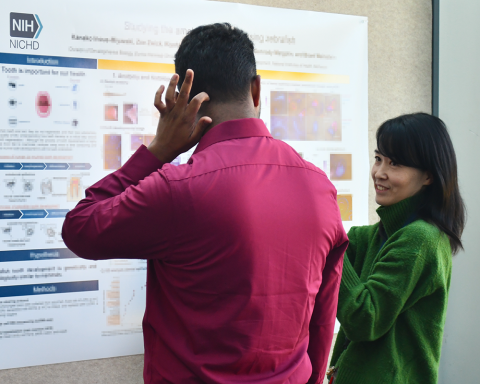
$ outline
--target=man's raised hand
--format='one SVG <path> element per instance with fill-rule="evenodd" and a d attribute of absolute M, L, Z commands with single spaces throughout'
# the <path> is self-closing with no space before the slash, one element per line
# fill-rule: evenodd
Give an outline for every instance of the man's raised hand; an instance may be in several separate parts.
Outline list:
<path fill-rule="evenodd" d="M 148 149 L 163 163 L 171 162 L 180 154 L 187 151 L 199 142 L 206 127 L 211 124 L 212 119 L 205 116 L 196 121 L 197 112 L 201 108 L 202 103 L 209 100 L 209 96 L 204 92 L 197 95 L 188 103 L 189 97 L 193 82 L 194 75 L 193 71 L 189 69 L 186 73 L 185 79 L 178 95 L 175 90 L 180 76 L 176 74 L 173 75 L 168 86 L 165 97 L 165 104 L 161 100 L 165 87 L 162 85 L 156 93 L 154 105 L 160 113 L 160 117 L 155 138 L 149 146 Z"/>

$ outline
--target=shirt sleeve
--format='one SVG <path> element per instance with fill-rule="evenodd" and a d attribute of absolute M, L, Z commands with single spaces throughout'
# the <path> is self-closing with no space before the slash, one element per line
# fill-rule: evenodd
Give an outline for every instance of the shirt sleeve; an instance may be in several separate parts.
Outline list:
<path fill-rule="evenodd" d="M 312 365 L 312 374 L 307 384 L 318 384 L 323 383 L 328 361 L 334 329 L 337 309 L 338 295 L 342 272 L 342 265 L 343 257 L 348 245 L 348 239 L 341 222 L 340 217 L 338 217 L 337 234 L 337 239 L 336 244 L 327 257 L 324 269 L 322 273 L 322 282 L 315 301 L 315 305 L 309 328 L 309 343 L 308 352 Z"/>
<path fill-rule="evenodd" d="M 172 223 L 172 200 L 170 186 L 161 168 L 163 164 L 151 154 L 145 146 L 141 146 L 133 156 L 120 169 L 104 178 L 86 190 L 86 198 L 80 201 L 76 207 L 67 214 L 62 230 L 62 236 L 67 247 L 80 257 L 95 260 L 117 258 L 131 258 L 146 259 L 162 257 L 168 250 Z"/>
<path fill-rule="evenodd" d="M 362 283 L 348 256 L 344 258 L 343 273 L 340 290 L 337 316 L 348 339 L 352 341 L 373 341 L 383 336 L 392 326 L 404 308 L 406 303 L 425 271 L 425 258 L 418 254 L 404 251 L 409 248 L 408 239 L 399 238 L 388 245 L 383 251 L 379 259 L 374 264 L 367 280 Z"/>

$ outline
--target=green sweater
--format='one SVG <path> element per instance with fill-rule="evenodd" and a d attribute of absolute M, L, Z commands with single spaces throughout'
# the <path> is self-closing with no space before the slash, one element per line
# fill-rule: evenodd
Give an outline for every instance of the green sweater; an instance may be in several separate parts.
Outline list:
<path fill-rule="evenodd" d="M 341 326 L 335 345 L 330 365 L 339 367 L 335 384 L 437 384 L 437 378 L 451 275 L 451 250 L 447 236 L 436 227 L 420 219 L 415 219 L 415 213 L 420 197 L 415 196 L 388 207 L 381 207 L 377 209 L 384 231 L 378 223 L 370 226 L 352 227 L 348 234 L 350 241 L 344 260 L 337 315 Z"/>

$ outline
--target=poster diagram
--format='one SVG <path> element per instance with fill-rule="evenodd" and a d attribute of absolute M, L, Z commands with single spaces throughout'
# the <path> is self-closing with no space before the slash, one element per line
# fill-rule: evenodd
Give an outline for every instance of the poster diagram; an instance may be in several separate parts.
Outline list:
<path fill-rule="evenodd" d="M 90 0 L 72 0 L 58 7 L 58 2 L 45 0 L 40 8 L 33 0 L 19 0 L 13 4 L 3 1 L 0 7 L 0 350 L 13 351 L 0 358 L 0 369 L 143 353 L 141 322 L 145 306 L 146 262 L 141 260 L 112 260 L 96 262 L 80 259 L 66 248 L 61 235 L 64 217 L 85 195 L 85 191 L 98 180 L 120 168 L 140 146 L 150 144 L 155 134 L 159 115 L 153 104 L 154 95 L 161 84 L 167 85 L 174 70 L 174 55 L 186 33 L 199 25 L 226 21 L 245 30 L 254 43 L 258 74 L 262 78 L 261 117 L 273 137 L 292 146 L 299 155 L 325 172 L 337 189 L 337 199 L 344 227 L 368 224 L 368 190 L 367 19 L 363 17 L 300 11 L 196 0 L 139 0 L 134 5 L 119 3 L 113 8 L 107 3 Z M 34 30 L 19 31 L 23 18 L 37 21 Z M 194 148 L 171 161 L 176 166 L 187 163 Z M 11 15 L 16 20 L 15 29 L 10 25 Z"/>

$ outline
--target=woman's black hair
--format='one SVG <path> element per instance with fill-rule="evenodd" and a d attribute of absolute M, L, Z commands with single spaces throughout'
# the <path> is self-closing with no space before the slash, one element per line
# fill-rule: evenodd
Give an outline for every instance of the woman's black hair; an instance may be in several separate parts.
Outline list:
<path fill-rule="evenodd" d="M 435 225 L 449 237 L 452 253 L 456 254 L 462 247 L 461 237 L 466 219 L 466 212 L 464 203 L 459 190 L 457 172 L 457 164 L 455 152 L 445 124 L 442 120 L 437 117 L 424 113 L 415 113 L 397 117 L 384 122 L 378 129 L 376 135 L 378 152 L 398 164 L 419 169 L 431 173 L 434 182 L 424 189 L 422 202 L 419 208 L 419 217 Z"/>

